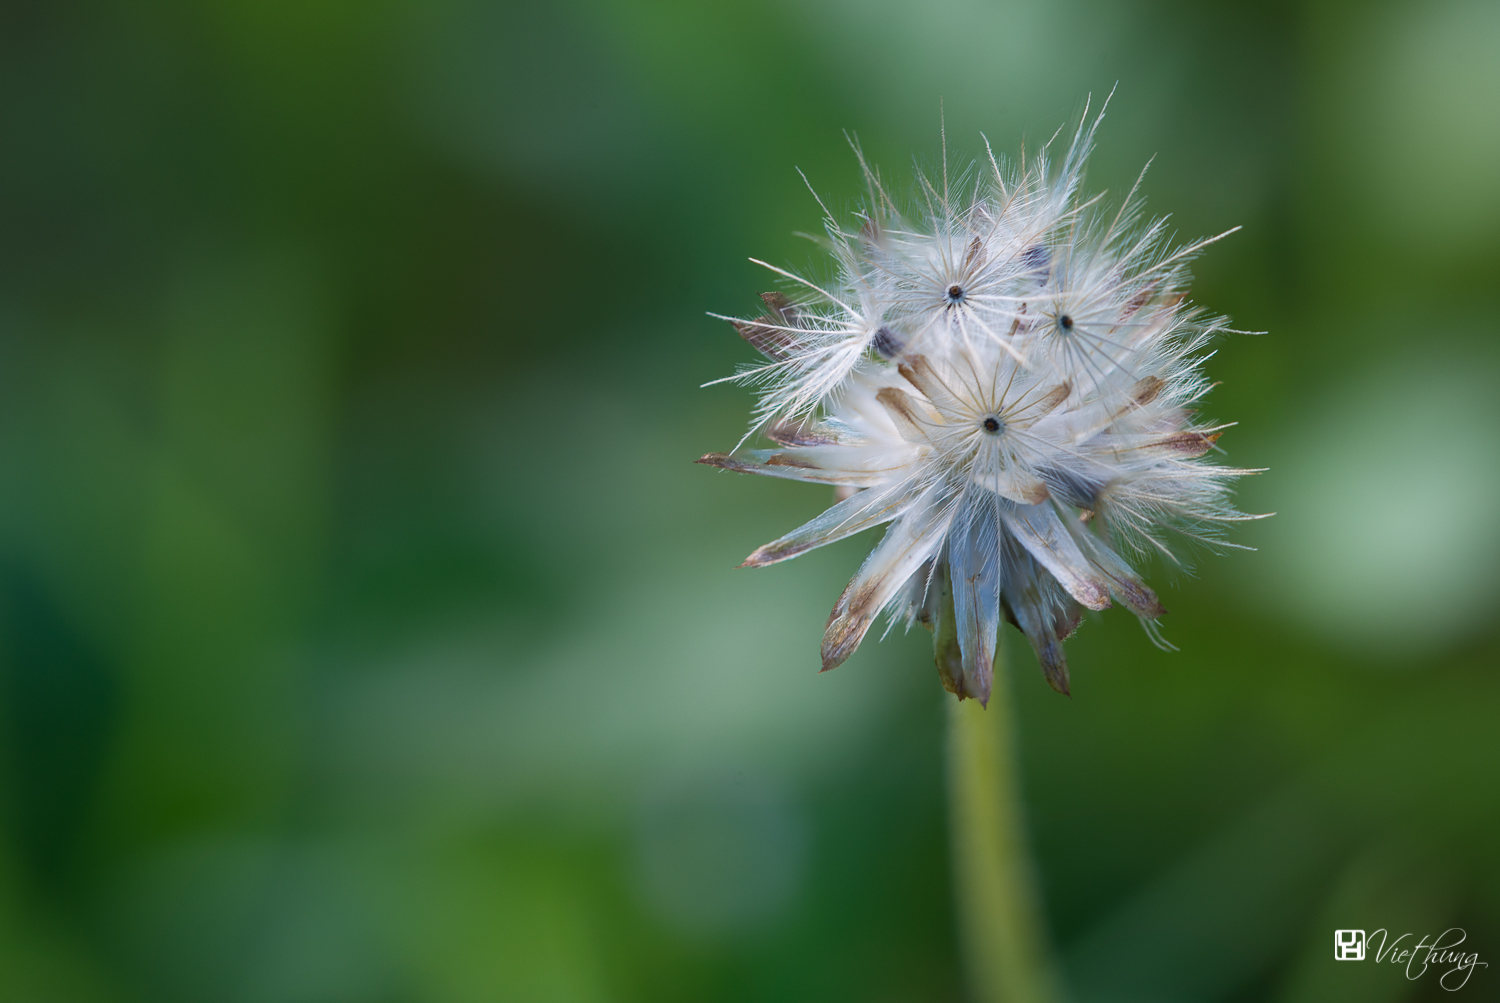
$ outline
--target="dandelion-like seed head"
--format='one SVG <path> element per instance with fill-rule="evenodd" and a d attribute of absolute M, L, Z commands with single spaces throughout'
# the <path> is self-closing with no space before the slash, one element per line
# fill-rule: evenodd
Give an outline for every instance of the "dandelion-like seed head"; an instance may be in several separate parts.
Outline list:
<path fill-rule="evenodd" d="M 1223 323 L 1186 305 L 1187 261 L 1210 240 L 1174 248 L 1160 220 L 1143 223 L 1134 188 L 1114 214 L 1079 194 L 1080 175 L 1101 116 L 1077 131 L 1059 170 L 1043 156 L 1010 168 L 994 158 L 952 184 L 919 178 L 918 209 L 903 211 L 866 164 L 870 202 L 851 227 L 824 220 L 838 277 L 824 286 L 772 266 L 792 293 L 766 293 L 764 314 L 731 323 L 766 359 L 732 377 L 761 388 L 751 432 L 763 434 L 776 448 L 709 454 L 699 461 L 727 469 L 834 485 L 839 500 L 819 517 L 751 553 L 745 566 L 767 566 L 880 524 L 890 526 L 833 608 L 822 646 L 824 670 L 847 660 L 882 612 L 937 630 L 939 676 L 955 695 L 988 701 L 999 622 L 1008 620 L 1027 636 L 1051 685 L 1067 694 L 1070 685 L 1062 645 L 1088 610 L 1119 603 L 1137 615 L 1158 644 L 1157 619 L 1166 611 L 1132 565 L 1153 552 L 1176 560 L 1165 531 L 1214 542 L 1223 523 L 1245 518 L 1227 502 L 1227 482 L 1245 472 L 1204 461 L 1224 427 L 1200 424 L 1193 409 L 1206 390 L 1202 348 Z"/>

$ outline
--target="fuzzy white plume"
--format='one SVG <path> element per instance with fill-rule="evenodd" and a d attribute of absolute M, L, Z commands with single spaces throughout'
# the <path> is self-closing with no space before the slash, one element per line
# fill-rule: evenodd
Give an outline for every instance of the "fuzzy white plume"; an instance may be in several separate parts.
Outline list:
<path fill-rule="evenodd" d="M 1123 555 L 1172 554 L 1164 529 L 1211 541 L 1223 523 L 1244 518 L 1227 501 L 1227 481 L 1245 472 L 1204 462 L 1223 428 L 1199 425 L 1191 409 L 1206 391 L 1201 349 L 1222 324 L 1185 304 L 1188 260 L 1210 241 L 1173 248 L 1161 219 L 1143 223 L 1134 188 L 1115 213 L 1079 196 L 1082 170 L 1101 116 L 1077 130 L 1058 170 L 1043 155 L 1009 168 L 993 156 L 954 182 L 919 177 L 919 210 L 902 211 L 868 164 L 869 203 L 852 228 L 824 220 L 838 277 L 822 286 L 777 269 L 793 294 L 765 293 L 766 315 L 732 323 L 768 360 L 735 376 L 762 388 L 753 426 L 780 448 L 702 457 L 711 466 L 835 485 L 844 499 L 808 524 L 750 554 L 746 566 L 771 564 L 884 522 L 892 525 L 835 606 L 822 647 L 825 670 L 848 658 L 881 612 L 893 611 L 937 629 L 939 674 L 956 695 L 988 701 L 998 625 L 1004 615 L 1028 637 L 1051 684 L 1066 694 L 1069 682 L 1061 645 L 1088 609 L 1119 602 L 1140 617 L 1154 640 L 1162 606 Z"/>

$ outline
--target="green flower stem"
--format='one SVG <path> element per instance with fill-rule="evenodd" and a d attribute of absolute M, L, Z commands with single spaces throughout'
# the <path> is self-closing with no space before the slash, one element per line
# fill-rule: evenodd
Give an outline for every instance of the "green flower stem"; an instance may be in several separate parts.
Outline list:
<path fill-rule="evenodd" d="M 1058 1003 L 1061 997 L 1055 970 L 1048 955 L 1024 830 L 1010 683 L 1001 650 L 997 648 L 993 692 L 987 709 L 974 700 L 952 701 L 949 716 L 948 778 L 955 889 L 960 933 L 972 999 L 977 1003 Z"/>

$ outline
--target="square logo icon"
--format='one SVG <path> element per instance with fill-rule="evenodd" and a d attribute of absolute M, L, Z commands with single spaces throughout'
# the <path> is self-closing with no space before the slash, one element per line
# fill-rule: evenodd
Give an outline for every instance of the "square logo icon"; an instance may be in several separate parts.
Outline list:
<path fill-rule="evenodd" d="M 1364 930 L 1335 930 L 1335 959 L 1343 961 L 1348 960 L 1364 960 L 1366 948 L 1366 935 Z"/>

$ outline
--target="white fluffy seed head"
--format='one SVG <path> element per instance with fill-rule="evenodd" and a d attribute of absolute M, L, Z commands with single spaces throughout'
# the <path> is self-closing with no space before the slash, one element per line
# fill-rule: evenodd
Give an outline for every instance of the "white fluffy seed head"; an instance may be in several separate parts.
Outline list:
<path fill-rule="evenodd" d="M 1076 626 L 1083 610 L 1120 602 L 1141 617 L 1154 639 L 1161 605 L 1121 554 L 1171 553 L 1163 529 L 1211 540 L 1223 522 L 1244 518 L 1227 503 L 1226 483 L 1243 472 L 1203 462 L 1222 429 L 1197 424 L 1191 408 L 1206 390 L 1200 350 L 1221 324 L 1186 305 L 1187 261 L 1209 241 L 1173 248 L 1161 220 L 1142 224 L 1134 189 L 1115 213 L 1079 196 L 1080 174 L 1100 118 L 1079 129 L 1058 171 L 1042 156 L 1011 169 L 992 156 L 953 185 L 920 179 L 918 211 L 902 211 L 867 166 L 870 199 L 851 227 L 825 220 L 837 279 L 821 286 L 778 269 L 793 295 L 765 294 L 766 314 L 733 324 L 767 359 L 734 377 L 761 387 L 753 426 L 781 447 L 739 455 L 711 454 L 701 461 L 732 469 L 837 485 L 845 497 L 820 517 L 750 555 L 747 565 L 771 564 L 876 524 L 893 524 L 836 605 L 823 646 L 825 669 L 847 659 L 879 613 L 889 610 L 936 628 L 942 681 L 959 696 L 988 700 L 997 627 L 1002 614 L 1028 635 L 1050 683 L 1069 691 L 1061 642 Z"/>

